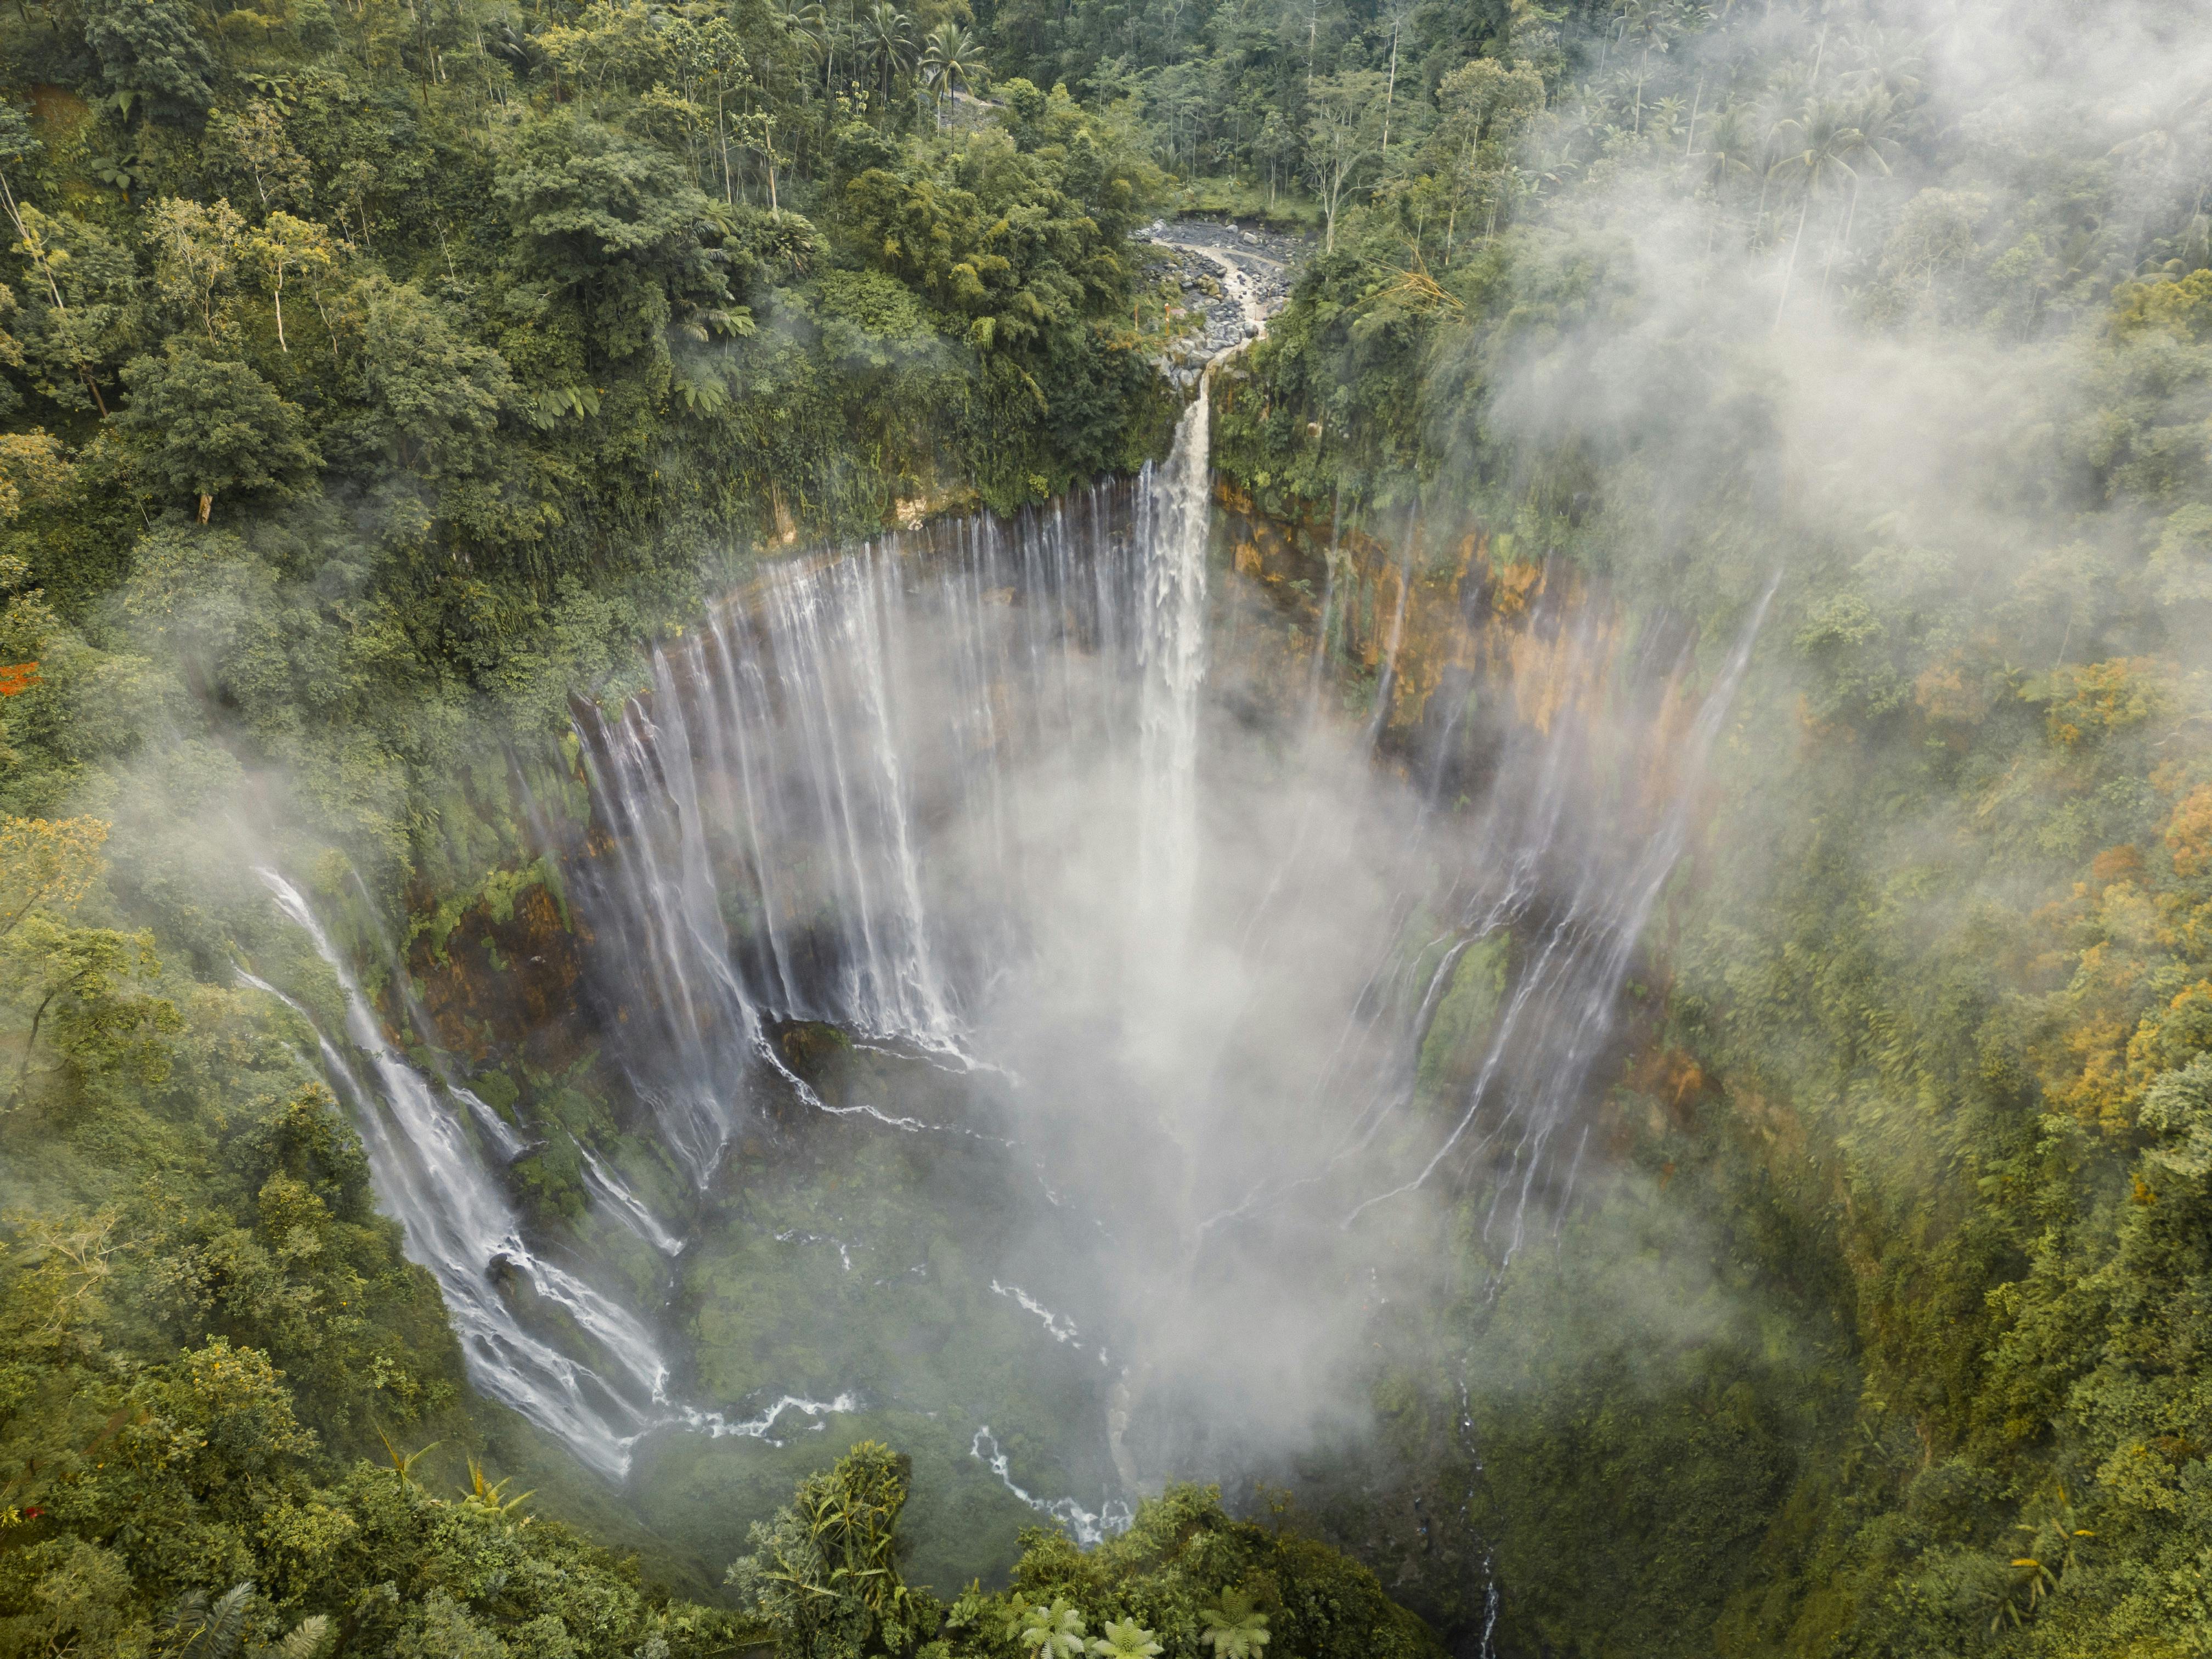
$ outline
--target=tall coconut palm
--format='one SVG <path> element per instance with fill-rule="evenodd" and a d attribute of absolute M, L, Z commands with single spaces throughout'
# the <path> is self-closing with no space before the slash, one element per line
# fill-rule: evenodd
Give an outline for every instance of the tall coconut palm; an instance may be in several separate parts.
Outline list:
<path fill-rule="evenodd" d="M 910 68 L 915 58 L 912 21 L 890 0 L 878 0 L 862 21 L 860 50 L 872 74 L 876 77 L 887 108 L 890 103 L 894 81 Z"/>
<path fill-rule="evenodd" d="M 1832 192 L 1860 178 L 1851 161 L 1869 155 L 1885 173 L 1888 167 L 1877 153 L 1869 150 L 1866 136 L 1851 119 L 1850 106 L 1837 100 L 1808 99 L 1798 114 L 1779 124 L 1776 134 L 1788 149 L 1769 170 L 1770 177 L 1794 176 L 1802 182 L 1801 213 L 1791 243 L 1776 315 L 1778 329 L 1786 307 L 1810 204 L 1815 195 Z"/>
<path fill-rule="evenodd" d="M 834 76 L 835 33 L 823 5 L 814 0 L 769 0 L 769 21 L 804 54 L 818 64 L 827 64 L 829 73 Z"/>
<path fill-rule="evenodd" d="M 939 94 L 938 122 L 943 125 L 943 100 L 963 89 L 971 93 L 988 77 L 988 70 L 980 56 L 980 40 L 957 23 L 949 21 L 940 23 L 927 37 L 921 61 L 922 78 Z"/>
<path fill-rule="evenodd" d="M 1876 88 L 1861 94 L 1850 118 L 1861 133 L 1862 167 L 1869 166 L 1886 175 L 1890 172 L 1887 157 L 1899 148 L 1899 140 L 1894 135 L 1901 122 L 1899 96 Z M 1848 249 L 1862 175 L 1854 174 L 1850 198 L 1841 234 L 1841 246 Z"/>
<path fill-rule="evenodd" d="M 1758 157 L 1760 143 L 1747 106 L 1731 103 L 1706 127 L 1704 148 L 1693 152 L 1693 158 L 1700 162 L 1699 176 L 1719 191 L 1733 176 L 1749 173 Z"/>

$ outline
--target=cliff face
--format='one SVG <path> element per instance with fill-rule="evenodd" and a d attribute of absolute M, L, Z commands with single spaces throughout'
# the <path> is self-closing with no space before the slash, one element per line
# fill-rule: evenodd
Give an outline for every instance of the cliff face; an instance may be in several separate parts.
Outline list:
<path fill-rule="evenodd" d="M 418 933 L 410 951 L 409 969 L 442 1047 L 477 1064 L 514 1060 L 542 1073 L 560 1070 L 574 1062 L 590 1042 L 580 994 L 582 954 L 591 943 L 563 906 L 550 864 L 542 859 L 519 871 L 494 871 L 469 895 L 441 902 L 433 915 L 447 931 Z"/>
<path fill-rule="evenodd" d="M 597 1042 L 582 978 L 589 932 L 568 902 L 565 873 L 574 860 L 592 855 L 588 799 L 580 754 L 571 738 L 532 757 L 490 749 L 442 781 L 426 812 L 436 830 L 404 896 L 406 914 L 399 955 L 435 1044 L 471 1068 L 516 1067 L 548 1074 L 572 1067 Z M 395 1032 L 406 1027 L 389 1006 L 386 1012 Z"/>
<path fill-rule="evenodd" d="M 1666 617 L 1632 618 L 1578 571 L 1514 558 L 1510 539 L 1478 532 L 1432 541 L 1416 523 L 1396 544 L 1315 518 L 1271 518 L 1224 483 L 1211 564 L 1208 696 L 1226 721 L 1264 733 L 1293 737 L 1314 720 L 1338 727 L 1446 815 L 1479 804 L 1516 757 L 1554 750 L 1556 765 L 1587 775 L 1594 808 L 1614 814 L 1623 837 L 1649 828 L 1680 785 L 1677 763 L 1696 705 L 1688 630 Z M 568 897 L 574 879 L 605 872 L 611 828 L 593 817 L 584 757 L 571 740 L 527 773 L 513 761 L 454 782 L 443 818 L 450 869 L 425 874 L 411 897 L 405 964 L 441 1045 L 476 1067 L 520 1066 L 540 1076 L 570 1072 L 647 1010 L 645 977 L 595 960 L 588 922 Z M 728 640 L 696 652 L 696 633 L 658 652 L 659 687 L 632 700 L 641 720 L 686 720 L 696 734 L 717 715 L 696 674 L 728 653 Z M 959 556 L 981 521 L 938 520 L 890 542 L 893 568 L 922 568 Z M 1128 503 L 1109 489 L 1059 509 L 1093 539 L 1128 534 Z M 757 578 L 717 607 L 729 635 L 759 623 L 767 583 Z M 740 800 L 726 757 L 700 756 L 702 789 Z M 1657 1095 L 1687 1098 L 1686 1061 L 1676 1056 Z M 1018 603 L 1011 589 L 978 591 L 986 608 Z M 835 563 L 836 553 L 794 555 L 808 570 Z M 1011 684 L 987 694 L 1002 709 L 1018 695 Z M 726 917 L 742 950 L 749 917 Z M 596 728 L 601 711 L 580 702 L 579 719 Z M 713 846 L 729 838 L 727 826 L 708 826 Z M 763 858 L 760 844 L 732 856 Z"/>
<path fill-rule="evenodd" d="M 1302 708 L 1302 687 L 1320 684 L 1338 716 L 1365 722 L 1384 761 L 1415 779 L 1444 808 L 1478 796 L 1508 744 L 1549 741 L 1565 723 L 1576 726 L 1578 761 L 1597 770 L 1617 770 L 1617 794 L 1634 819 L 1649 816 L 1680 781 L 1677 768 L 1703 688 L 1694 667 L 1695 633 L 1684 619 L 1667 615 L 1631 617 L 1602 586 L 1570 567 L 1516 558 L 1510 538 L 1479 531 L 1435 538 L 1417 519 L 1393 542 L 1319 517 L 1274 518 L 1226 479 L 1217 484 L 1231 576 L 1215 636 L 1217 654 L 1249 683 L 1243 695 L 1282 711 Z"/>

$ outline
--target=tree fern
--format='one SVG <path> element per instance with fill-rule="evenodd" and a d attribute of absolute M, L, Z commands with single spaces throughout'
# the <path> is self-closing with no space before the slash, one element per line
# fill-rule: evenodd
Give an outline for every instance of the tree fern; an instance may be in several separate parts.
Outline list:
<path fill-rule="evenodd" d="M 335 1644 L 335 1632 L 328 1616 L 318 1614 L 304 1620 L 273 1646 L 278 1659 L 323 1659 Z"/>
<path fill-rule="evenodd" d="M 1082 1659 L 1085 1652 L 1085 1620 L 1083 1614 L 1063 1598 L 1056 1596 L 1048 1606 L 1036 1605 L 1030 1608 L 1026 1626 L 1020 1635 L 1021 1644 L 1038 1659 Z"/>
<path fill-rule="evenodd" d="M 1216 1659 L 1261 1659 L 1262 1651 L 1270 1639 L 1267 1613 L 1256 1610 L 1251 1597 L 1238 1589 L 1224 1589 L 1220 1595 L 1218 1606 L 1201 1610 L 1200 1617 L 1206 1626 L 1201 1640 L 1214 1649 Z"/>
<path fill-rule="evenodd" d="M 185 1596 L 164 1615 L 159 1624 L 165 1632 L 184 1639 L 175 1652 L 178 1659 L 235 1659 L 242 1649 L 246 1611 L 256 1588 L 251 1579 L 236 1583 L 210 1607 L 205 1591 L 194 1589 Z M 295 1656 L 288 1653 L 287 1659 L 313 1659 L 314 1650 L 309 1648 Z"/>

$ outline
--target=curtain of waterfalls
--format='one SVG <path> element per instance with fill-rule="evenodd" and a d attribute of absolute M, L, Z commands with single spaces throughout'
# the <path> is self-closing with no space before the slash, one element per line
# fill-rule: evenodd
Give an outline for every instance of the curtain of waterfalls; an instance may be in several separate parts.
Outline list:
<path fill-rule="evenodd" d="M 1476 1194 L 1495 1261 L 1569 1201 L 1620 1041 L 1619 1009 L 1643 932 L 1689 834 L 1691 782 L 1732 696 L 1751 634 L 1690 697 L 1691 631 L 1662 625 L 1630 631 L 1601 604 L 1556 601 L 1510 631 L 1460 617 L 1446 662 L 1401 663 L 1419 629 L 1410 568 L 1364 596 L 1334 546 L 1316 639 L 1285 589 L 1209 576 L 1208 398 L 1201 387 L 1163 465 L 1006 520 L 984 515 L 774 564 L 653 655 L 651 690 L 611 714 L 577 702 L 596 833 L 565 876 L 587 929 L 587 1000 L 670 1159 L 705 1194 L 768 1103 L 822 1108 L 782 1043 L 794 1023 L 816 1022 L 1010 1091 L 1023 1161 L 1097 1243 L 1084 1328 L 1110 1331 L 1113 1462 L 1126 1487 L 1139 1477 L 1123 1432 L 1148 1398 L 1195 1378 L 1250 1433 L 1291 1431 L 1322 1376 L 1361 1346 L 1352 1267 L 1388 1254 L 1394 1206 Z M 276 897 L 341 975 L 350 1050 L 324 1045 L 414 1258 L 437 1273 L 479 1384 L 617 1475 L 637 1436 L 661 1425 L 757 1437 L 788 1412 L 815 1415 L 851 1405 L 789 1396 L 747 1422 L 673 1402 L 655 1337 L 573 1272 L 533 1255 L 497 1177 L 514 1133 L 449 1078 L 435 1085 L 395 1054 L 299 893 L 272 876 Z M 592 1201 L 672 1262 L 687 1240 L 580 1146 Z M 1349 606 L 1377 612 L 1374 689 L 1358 706 L 1331 711 Z M 1462 1064 L 1434 1065 L 1431 1038 L 1478 968 L 1500 987 Z M 973 1451 L 1022 1502 L 1099 1528 L 1120 1510 L 1030 1496 L 985 1426 Z M 1374 753 L 1416 669 L 1428 714 Z M 844 1107 L 890 1133 L 927 1128 L 888 1099 Z"/>
<path fill-rule="evenodd" d="M 598 811 L 617 850 L 581 875 L 582 902 L 615 949 L 629 1064 L 695 1178 L 706 1182 L 739 1113 L 738 1081 L 749 1069 L 781 1070 L 762 1018 L 817 1020 L 969 1061 L 978 1000 L 1019 957 L 1052 834 L 1024 811 L 1055 790 L 1083 793 L 1122 822 L 1129 867 L 1115 872 L 1153 939 L 1115 941 L 1141 976 L 1150 945 L 1183 925 L 1195 876 L 1194 792 L 1206 614 L 1207 403 L 1203 392 L 1184 416 L 1165 465 L 1006 520 L 985 516 L 872 542 L 836 557 L 778 566 L 686 640 L 655 653 L 653 692 L 610 720 L 580 707 Z M 1129 789 L 1095 787 L 1126 775 Z"/>

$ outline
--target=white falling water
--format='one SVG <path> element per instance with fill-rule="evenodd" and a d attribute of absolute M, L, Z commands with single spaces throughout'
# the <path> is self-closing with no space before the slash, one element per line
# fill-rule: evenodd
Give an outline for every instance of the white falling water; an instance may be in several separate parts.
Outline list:
<path fill-rule="evenodd" d="M 1405 1178 L 1357 1203 L 1343 1218 L 1346 1228 L 1375 1206 L 1417 1190 L 1449 1164 L 1486 1171 L 1490 1192 L 1484 1231 L 1509 1259 L 1522 1243 L 1537 1204 L 1555 1218 L 1570 1198 L 1586 1149 L 1590 1123 L 1584 1107 L 1596 1065 L 1613 1038 L 1624 986 L 1646 923 L 1686 841 L 1694 782 L 1741 681 L 1773 590 L 1770 586 L 1706 692 L 1694 721 L 1672 757 L 1671 779 L 1656 821 L 1620 846 L 1608 844 L 1629 828 L 1619 812 L 1571 822 L 1589 803 L 1577 787 L 1586 781 L 1590 734 L 1578 720 L 1564 720 L 1518 778 L 1522 791 L 1494 793 L 1491 812 L 1480 821 L 1474 881 L 1419 999 L 1390 1089 L 1375 1095 L 1336 1152 L 1338 1159 L 1371 1146 L 1381 1127 L 1411 1096 L 1409 1069 L 1466 951 L 1503 932 L 1522 937 L 1525 951 L 1460 1112 L 1433 1150 Z M 1564 1172 L 1558 1168 L 1560 1139 L 1571 1139 Z"/>
<path fill-rule="evenodd" d="M 585 1464 L 617 1480 L 627 1475 L 637 1442 L 656 1429 L 675 1428 L 720 1437 L 766 1437 L 787 1412 L 817 1419 L 859 1410 L 858 1396 L 848 1391 L 827 1401 L 787 1395 L 755 1419 L 738 1420 L 667 1399 L 668 1369 L 650 1334 L 635 1317 L 578 1275 L 533 1253 L 481 1154 L 428 1079 L 391 1048 L 352 974 L 302 894 L 275 871 L 259 871 L 283 912 L 306 932 L 340 985 L 347 1045 L 370 1065 L 373 1086 L 298 1001 L 249 973 L 241 980 L 284 1002 L 316 1030 L 325 1073 L 362 1133 L 379 1201 L 400 1221 L 407 1255 L 436 1277 L 473 1383 L 563 1442 Z M 649 1243 L 672 1256 L 684 1248 L 601 1161 L 580 1145 L 590 1186 Z M 526 1294 L 544 1303 L 560 1317 L 535 1330 L 516 1304 Z M 452 1089 L 471 1117 L 497 1119 L 487 1103 Z M 487 1138 L 503 1158 L 521 1145 L 510 1131 Z"/>
<path fill-rule="evenodd" d="M 1070 794 L 1123 770 L 1133 780 L 1112 810 L 1127 815 L 1125 883 L 1149 933 L 1173 931 L 1195 881 L 1197 739 L 1206 664 L 1208 404 L 1203 391 L 1181 422 L 1170 459 L 1129 486 L 1105 485 L 1009 522 L 985 517 L 871 543 L 830 561 L 786 562 L 655 660 L 654 691 L 612 718 L 579 709 L 597 812 L 613 834 L 614 851 L 576 873 L 578 897 L 601 935 L 615 939 L 604 997 L 623 1011 L 624 1058 L 672 1146 L 703 1185 L 740 1118 L 744 1079 L 765 1069 L 792 1083 L 763 1020 L 814 1019 L 970 1065 L 977 1003 L 1023 954 L 1023 915 L 1039 884 L 1058 878 L 1036 803 L 1056 786 Z"/>
<path fill-rule="evenodd" d="M 498 1189 L 457 1115 L 427 1079 L 390 1046 L 348 966 L 301 892 L 276 872 L 260 872 L 283 911 L 305 931 L 337 980 L 343 1003 L 346 1040 L 374 1073 L 372 1086 L 327 1035 L 320 1037 L 325 1070 L 362 1134 L 379 1200 L 401 1223 L 407 1255 L 436 1277 L 471 1378 L 479 1389 L 565 1442 L 588 1465 L 616 1478 L 628 1472 L 630 1443 L 655 1419 L 668 1371 L 651 1337 L 635 1318 L 574 1275 L 534 1255 L 524 1243 L 519 1218 Z M 526 1291 L 559 1311 L 585 1339 L 589 1361 L 572 1355 L 526 1324 L 516 1306 L 516 1292 Z"/>
<path fill-rule="evenodd" d="M 1188 925 L 1197 869 L 1196 785 L 1200 696 L 1206 672 L 1206 552 L 1211 514 L 1210 375 L 1206 375 L 1180 421 L 1167 465 L 1156 479 L 1148 472 L 1139 493 L 1143 581 L 1139 656 L 1143 675 L 1140 724 L 1142 887 L 1158 931 L 1170 935 Z"/>
<path fill-rule="evenodd" d="M 1274 770 L 1248 765 L 1232 782 L 1208 637 L 1209 397 L 1201 386 L 1161 467 L 1018 516 L 942 524 L 817 560 L 783 562 L 653 658 L 653 689 L 611 717 L 579 705 L 599 848 L 566 872 L 589 928 L 588 997 L 668 1151 L 705 1190 L 767 1085 L 824 1111 L 782 1059 L 782 1022 L 815 1019 L 956 1069 L 1000 1061 L 1023 1073 L 1028 1108 L 1060 1134 L 1048 1196 L 1087 1207 L 1119 1179 L 1121 1242 L 1147 1235 L 1195 1258 L 1234 1231 L 1221 1272 L 1303 1274 L 1298 1257 L 1267 1248 L 1302 1208 L 1328 1233 L 1429 1184 L 1482 1188 L 1504 1255 L 1571 1195 L 1638 940 L 1688 832 L 1688 783 L 1741 673 L 1748 632 L 1691 721 L 1673 720 L 1672 690 L 1689 662 L 1680 631 L 1616 672 L 1613 693 L 1528 727 L 1492 715 L 1469 811 L 1444 814 L 1334 750 L 1309 775 L 1295 732 Z M 343 969 L 352 1044 L 378 1073 L 374 1089 L 341 1079 L 412 1255 L 439 1273 L 481 1384 L 618 1474 L 638 1436 L 664 1424 L 750 1438 L 853 1406 L 793 1396 L 742 1422 L 663 1401 L 665 1370 L 640 1330 L 628 1347 L 587 1285 L 530 1257 L 485 1162 L 520 1150 L 512 1130 L 450 1080 L 444 1097 L 386 1048 Z M 1471 1085 L 1438 1115 L 1411 1121 L 1418 1055 L 1468 951 L 1509 939 L 1512 967 Z M 969 1449 L 1021 1502 L 1093 1540 L 1124 1513 L 1023 1491 L 987 1428 Z M 1442 727 L 1406 769 L 1441 792 L 1477 716 L 1458 691 L 1433 699 Z M 567 1309 L 583 1340 L 566 1355 L 531 1333 L 486 1268 L 491 1264 Z M 583 1148 L 594 1200 L 668 1256 L 684 1241 Z M 1595 607 L 1559 618 L 1560 653 L 1603 679 L 1617 643 Z M 1151 1338 L 1085 1306 L 1085 1329 L 1144 1374 Z M 906 1115 L 891 1100 L 835 1109 L 901 1133 L 994 1136 Z M 1326 748 L 1322 648 L 1287 695 Z M 1381 640 L 1389 652 L 1368 739 L 1382 728 L 1408 600 L 1401 580 Z M 1076 1328 L 1006 1279 L 991 1282 L 1062 1347 L 1079 1346 Z M 1359 598 L 1332 557 L 1322 629 Z M 1224 1309 L 1292 1299 L 1224 1278 Z M 1637 761 L 1662 743 L 1682 751 L 1655 771 Z M 337 962 L 296 893 L 287 907 Z"/>

